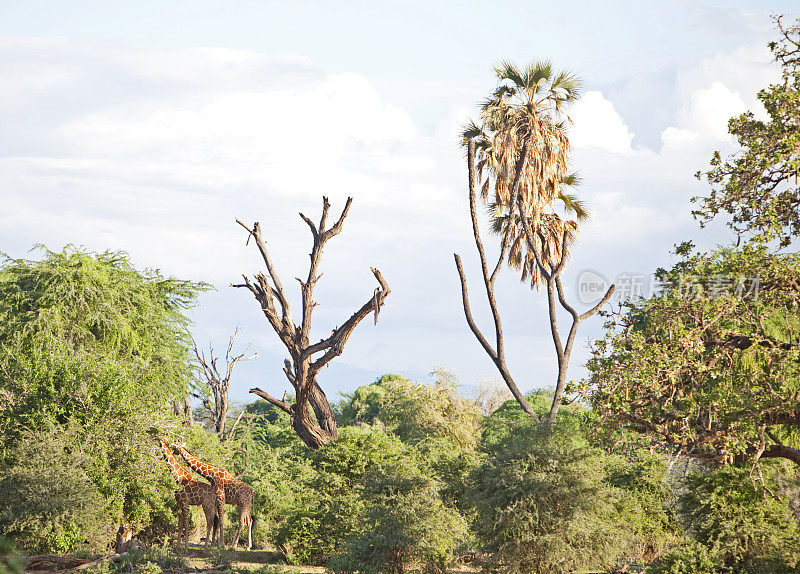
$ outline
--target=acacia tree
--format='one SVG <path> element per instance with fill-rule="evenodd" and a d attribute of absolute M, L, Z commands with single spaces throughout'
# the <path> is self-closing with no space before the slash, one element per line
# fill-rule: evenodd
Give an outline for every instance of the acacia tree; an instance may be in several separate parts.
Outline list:
<path fill-rule="evenodd" d="M 531 416 L 536 416 L 517 386 L 506 364 L 501 320 L 494 291 L 497 276 L 505 260 L 513 268 L 521 271 L 522 281 L 530 277 L 532 287 L 546 284 L 550 329 L 558 363 L 558 372 L 554 397 L 547 423 L 551 429 L 559 409 L 566 382 L 566 375 L 574 340 L 581 321 L 595 314 L 609 299 L 615 290 L 613 284 L 598 304 L 587 312 L 580 313 L 567 302 L 561 281 L 561 275 L 568 256 L 568 249 L 577 232 L 577 221 L 565 219 L 556 211 L 556 201 L 580 220 L 587 215 L 582 203 L 573 195 L 564 192 L 564 186 L 576 182 L 576 176 L 567 173 L 569 141 L 565 131 L 565 107 L 578 98 L 580 81 L 570 72 L 554 73 L 550 62 L 539 62 L 522 69 L 505 62 L 495 69 L 500 84 L 481 109 L 482 124 L 471 123 L 465 131 L 463 140 L 467 150 L 470 211 L 474 238 L 480 259 L 483 280 L 494 324 L 495 338 L 494 347 L 485 337 L 475 322 L 470 307 L 466 278 L 459 254 L 454 256 L 461 283 L 463 307 L 469 327 L 496 366 L 507 386 L 524 411 Z M 481 199 L 486 202 L 493 183 L 494 199 L 490 206 L 495 231 L 501 235 L 499 258 L 490 273 L 479 229 L 476 186 L 480 185 Z M 567 338 L 564 343 L 558 328 L 556 299 L 573 319 Z M 486 173 L 483 183 L 477 181 Z"/>
<path fill-rule="evenodd" d="M 213 347 L 209 346 L 209 354 L 207 359 L 205 351 L 200 351 L 195 341 L 193 341 L 193 349 L 197 362 L 200 379 L 206 388 L 207 392 L 203 394 L 193 393 L 194 397 L 200 400 L 203 405 L 209 412 L 214 429 L 220 439 L 225 439 L 225 428 L 229 406 L 228 398 L 231 378 L 236 364 L 240 362 L 252 360 L 257 357 L 257 353 L 249 357 L 244 357 L 248 349 L 237 355 L 232 352 L 239 329 L 238 323 L 235 331 L 230 337 L 225 356 L 225 367 L 223 373 L 218 366 L 219 357 L 215 357 Z"/>
<path fill-rule="evenodd" d="M 311 344 L 312 311 L 319 304 L 313 300 L 314 287 L 322 275 L 318 271 L 324 246 L 333 236 L 339 235 L 353 199 L 349 197 L 339 218 L 333 226 L 326 228 L 330 204 L 324 196 L 322 214 L 318 225 L 300 212 L 300 216 L 310 229 L 313 239 L 308 275 L 305 281 L 297 278 L 301 291 L 302 319 L 300 324 L 294 323 L 290 301 L 271 259 L 262 236 L 260 224 L 256 221 L 251 228 L 241 221 L 236 220 L 249 234 L 248 240 L 253 237 L 269 274 L 257 273 L 252 281 L 243 275 L 245 283 L 232 286 L 248 288 L 259 304 L 265 317 L 289 353 L 290 359 L 285 360 L 283 371 L 295 391 L 295 402 L 290 405 L 285 399 L 277 399 L 259 388 L 249 390 L 292 416 L 292 428 L 306 445 L 313 449 L 318 449 L 337 437 L 337 424 L 329 401 L 316 381 L 319 371 L 333 359 L 341 354 L 347 341 L 355 328 L 363 319 L 372 313 L 376 325 L 380 309 L 390 292 L 389 287 L 377 268 L 370 268 L 379 285 L 367 302 L 340 326 L 335 328 L 329 336 Z"/>
<path fill-rule="evenodd" d="M 620 427 L 634 432 L 625 438 L 636 440 L 642 434 L 680 454 L 719 463 L 774 457 L 789 458 L 800 465 L 800 450 L 791 446 L 800 424 L 800 320 L 797 313 L 800 302 L 800 259 L 795 254 L 771 255 L 764 246 L 747 246 L 741 249 L 723 249 L 707 254 L 692 254 L 688 243 L 677 249 L 684 259 L 670 270 L 659 270 L 658 275 L 666 289 L 659 297 L 629 303 L 609 316 L 607 337 L 596 342 L 588 365 L 591 375 L 581 388 L 583 396 L 591 401 L 608 431 L 615 434 Z"/>
<path fill-rule="evenodd" d="M 749 111 L 729 120 L 729 131 L 738 141 L 742 151 L 723 160 L 719 152 L 714 153 L 709 171 L 696 173 L 698 178 L 705 178 L 712 187 L 709 196 L 693 198 L 700 206 L 694 213 L 703 225 L 721 213 L 727 213 L 731 218 L 728 225 L 740 236 L 746 235 L 757 242 L 776 240 L 782 248 L 788 246 L 800 231 L 800 187 L 797 182 L 800 169 L 800 138 L 798 114 L 800 110 L 800 19 L 790 26 L 785 26 L 780 16 L 775 21 L 780 38 L 769 46 L 782 70 L 781 81 L 759 92 L 758 98 L 768 114 L 768 121 L 758 119 Z"/>
<path fill-rule="evenodd" d="M 689 241 L 676 249 L 682 260 L 671 269 L 656 273 L 666 288 L 661 296 L 628 304 L 610 317 L 607 336 L 596 343 L 589 365 L 591 375 L 580 391 L 593 404 L 610 433 L 624 428 L 623 439 L 639 440 L 642 434 L 661 445 L 670 445 L 680 454 L 722 464 L 750 459 L 756 472 L 760 458 L 785 458 L 800 464 L 800 331 L 800 256 L 781 252 L 797 238 L 800 202 L 793 175 L 798 165 L 800 103 L 798 57 L 800 53 L 800 25 L 786 27 L 777 19 L 781 39 L 769 45 L 783 69 L 783 81 L 760 92 L 759 98 L 770 113 L 770 122 L 757 122 L 749 112 L 729 121 L 730 132 L 737 136 L 743 149 L 724 161 L 716 152 L 708 176 L 713 188 L 696 215 L 703 223 L 723 212 L 732 215 L 731 225 L 739 237 L 749 236 L 743 247 L 719 249 L 708 254 L 692 254 Z"/>
<path fill-rule="evenodd" d="M 170 402 L 185 395 L 191 376 L 188 310 L 207 286 L 164 276 L 154 270 L 138 271 L 124 252 L 92 253 L 69 245 L 58 253 L 42 249 L 38 260 L 12 259 L 0 253 L 0 469 L 0 530 L 31 552 L 68 552 L 83 548 L 102 552 L 113 538 L 113 526 L 122 522 L 147 525 L 153 516 L 170 516 L 165 502 L 172 498 L 170 483 L 165 481 L 163 461 L 153 447 L 152 433 L 174 428 Z"/>

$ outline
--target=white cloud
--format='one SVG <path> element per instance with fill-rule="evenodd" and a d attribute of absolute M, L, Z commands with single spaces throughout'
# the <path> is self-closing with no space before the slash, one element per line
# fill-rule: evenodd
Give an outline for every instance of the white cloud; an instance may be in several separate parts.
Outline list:
<path fill-rule="evenodd" d="M 718 141 L 728 141 L 730 137 L 728 133 L 728 120 L 732 117 L 736 116 L 747 110 L 747 106 L 739 93 L 732 90 L 726 86 L 720 81 L 716 79 L 710 86 L 698 89 L 692 93 L 688 103 L 679 110 L 676 118 L 679 125 L 689 129 L 699 135 L 711 138 Z"/>
<path fill-rule="evenodd" d="M 765 117 L 766 113 L 757 98 L 758 91 L 779 79 L 779 67 L 773 63 L 771 53 L 762 45 L 741 47 L 732 52 L 717 54 L 679 72 L 676 77 L 673 100 L 675 112 L 672 124 L 665 128 L 660 135 L 665 147 L 694 146 L 706 142 L 716 145 L 732 142 L 728 129 L 728 120 L 750 109 L 758 117 Z"/>
<path fill-rule="evenodd" d="M 632 153 L 631 142 L 634 136 L 628 129 L 621 117 L 614 108 L 612 102 L 608 100 L 598 91 L 589 91 L 576 103 L 570 114 L 573 124 L 570 134 L 570 141 L 575 148 L 588 147 L 596 147 L 612 153 Z"/>
<path fill-rule="evenodd" d="M 697 141 L 700 139 L 700 135 L 696 132 L 687 129 L 683 129 L 672 126 L 669 126 L 663 131 L 661 136 L 662 144 L 667 148 L 682 147 Z"/>

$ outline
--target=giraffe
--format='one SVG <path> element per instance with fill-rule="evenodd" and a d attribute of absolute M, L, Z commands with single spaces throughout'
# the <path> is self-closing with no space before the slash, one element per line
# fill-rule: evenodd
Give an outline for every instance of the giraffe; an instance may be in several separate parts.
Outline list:
<path fill-rule="evenodd" d="M 207 531 L 205 544 L 208 545 L 210 540 L 216 539 L 216 531 L 215 518 L 218 512 L 217 503 L 217 493 L 215 487 L 209 484 L 195 480 L 192 474 L 179 463 L 168 446 L 163 440 L 159 440 L 160 446 L 172 474 L 177 483 L 184 488 L 175 492 L 175 497 L 181 513 L 179 521 L 178 536 L 178 546 L 185 532 L 186 549 L 188 550 L 189 526 L 189 506 L 200 505 L 203 509 L 205 515 Z M 213 527 L 214 535 L 210 537 Z"/>
<path fill-rule="evenodd" d="M 237 479 L 226 470 L 200 460 L 187 451 L 182 444 L 173 444 L 179 451 L 191 468 L 213 483 L 217 481 L 223 485 L 226 503 L 237 506 L 239 513 L 239 527 L 234 539 L 234 546 L 238 545 L 239 538 L 244 526 L 248 526 L 248 550 L 252 548 L 252 510 L 254 499 L 254 494 L 252 488 L 242 481 Z"/>

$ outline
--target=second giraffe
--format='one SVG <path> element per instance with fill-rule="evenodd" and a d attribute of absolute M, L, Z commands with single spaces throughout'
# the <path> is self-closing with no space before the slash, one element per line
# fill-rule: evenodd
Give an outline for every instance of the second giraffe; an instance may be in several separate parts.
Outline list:
<path fill-rule="evenodd" d="M 234 546 L 238 545 L 240 536 L 245 525 L 247 525 L 248 538 L 247 549 L 252 549 L 252 525 L 253 521 L 252 512 L 254 497 L 253 489 L 242 481 L 237 479 L 226 470 L 201 460 L 197 458 L 187 451 L 182 444 L 172 444 L 178 449 L 182 456 L 193 470 L 214 484 L 221 484 L 224 488 L 225 502 L 232 505 L 236 505 L 239 512 L 239 527 L 234 538 Z M 224 545 L 224 535 L 220 534 Z"/>

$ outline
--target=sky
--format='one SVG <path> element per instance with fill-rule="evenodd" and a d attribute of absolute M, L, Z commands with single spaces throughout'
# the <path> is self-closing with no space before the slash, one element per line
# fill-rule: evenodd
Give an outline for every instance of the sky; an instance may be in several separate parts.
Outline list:
<path fill-rule="evenodd" d="M 236 350 L 259 356 L 237 366 L 230 389 L 233 401 L 250 401 L 249 388 L 258 386 L 279 397 L 290 387 L 281 370 L 286 354 L 249 292 L 229 286 L 266 269 L 235 218 L 260 223 L 273 260 L 299 310 L 299 288 L 292 278 L 306 275 L 312 237 L 297 213 L 318 219 L 324 194 L 337 215 L 349 195 L 354 201 L 342 233 L 327 244 L 323 257 L 312 340 L 324 337 L 369 299 L 376 285 L 369 268 L 377 266 L 393 289 L 376 325 L 367 319 L 355 330 L 342 355 L 320 373 L 319 383 L 333 399 L 390 371 L 427 383 L 437 367 L 454 371 L 467 393 L 498 376 L 465 323 L 453 254 L 460 253 L 469 277 L 473 311 L 488 337 L 493 338 L 469 221 L 465 163 L 457 133 L 495 86 L 492 68 L 503 59 L 521 63 L 547 59 L 583 78 L 583 97 L 570 111 L 571 166 L 583 177 L 579 192 L 591 211 L 564 277 L 569 294 L 578 306 L 591 303 L 578 291 L 579 278 L 646 282 L 656 268 L 671 265 L 673 245 L 691 238 L 702 249 L 732 241 L 721 222 L 701 230 L 692 219 L 690 198 L 708 191 L 693 174 L 707 167 L 714 149 L 730 154 L 737 148 L 727 133 L 727 119 L 749 109 L 763 115 L 755 95 L 780 75 L 765 44 L 776 36 L 770 14 L 800 15 L 796 0 L 754 1 L 671 0 L 658 2 L 565 0 L 561 2 L 271 1 L 0 1 L 0 250 L 12 257 L 36 258 L 35 243 L 56 251 L 70 243 L 94 251 L 125 250 L 138 268 L 214 285 L 191 312 L 195 340 L 222 353 L 238 323 Z M 509 367 L 523 391 L 554 385 L 557 364 L 546 321 L 545 298 L 506 271 L 497 285 Z M 568 377 L 583 378 L 589 342 L 603 335 L 601 317 L 582 324 Z M 488 251 L 495 252 L 498 244 L 483 228 Z"/>

